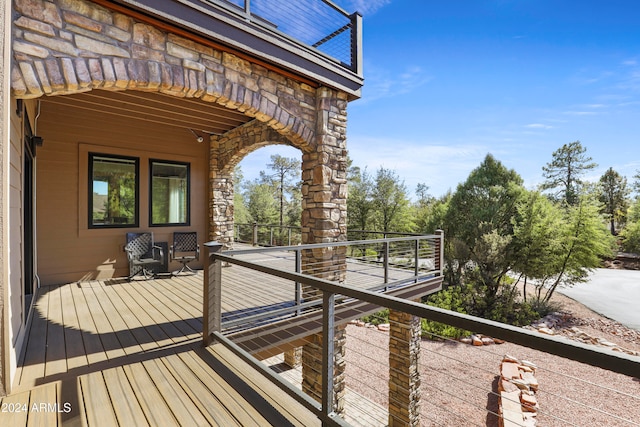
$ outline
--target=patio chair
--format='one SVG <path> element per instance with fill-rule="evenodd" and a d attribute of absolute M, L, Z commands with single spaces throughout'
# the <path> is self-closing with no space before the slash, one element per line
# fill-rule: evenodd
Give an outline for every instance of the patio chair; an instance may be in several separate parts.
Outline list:
<path fill-rule="evenodd" d="M 196 272 L 188 266 L 188 263 L 199 259 L 199 255 L 200 251 L 197 239 L 197 232 L 175 232 L 173 235 L 173 243 L 170 247 L 170 259 L 182 263 L 182 267 L 171 274 L 177 275 L 184 273 L 195 274 Z"/>
<path fill-rule="evenodd" d="M 134 276 L 141 275 L 146 279 L 153 278 L 156 274 L 160 267 L 164 258 L 162 247 L 154 245 L 153 233 L 149 232 L 137 233 L 130 232 L 126 234 L 126 240 L 125 251 L 128 257 L 130 270 L 128 280 L 131 280 Z"/>

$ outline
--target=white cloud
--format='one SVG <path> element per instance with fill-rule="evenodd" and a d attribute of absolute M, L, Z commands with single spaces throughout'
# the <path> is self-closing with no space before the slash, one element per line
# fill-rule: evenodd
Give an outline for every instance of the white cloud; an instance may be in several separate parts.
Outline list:
<path fill-rule="evenodd" d="M 379 68 L 374 65 L 368 65 L 366 75 L 366 83 L 363 89 L 363 95 L 358 104 L 366 103 L 383 98 L 391 97 L 410 93 L 431 81 L 433 77 L 427 73 L 419 66 L 411 65 L 396 73 L 384 68 Z"/>
<path fill-rule="evenodd" d="M 551 129 L 554 127 L 552 126 L 539 123 L 531 123 L 533 124 L 529 124 L 525 125 L 526 128 L 533 129 Z"/>
<path fill-rule="evenodd" d="M 373 14 L 383 7 L 391 2 L 391 0 L 350 0 L 347 2 L 349 5 L 349 12 L 351 10 L 360 12 L 364 16 L 368 16 Z"/>
<path fill-rule="evenodd" d="M 355 166 L 368 169 L 372 174 L 381 167 L 396 171 L 412 193 L 417 183 L 424 183 L 430 187 L 430 193 L 436 196 L 440 196 L 450 189 L 455 189 L 456 185 L 465 180 L 470 172 L 479 165 L 490 150 L 485 146 L 468 144 L 447 144 L 440 142 L 422 142 L 361 136 L 355 136 L 348 139 L 349 154 Z"/>

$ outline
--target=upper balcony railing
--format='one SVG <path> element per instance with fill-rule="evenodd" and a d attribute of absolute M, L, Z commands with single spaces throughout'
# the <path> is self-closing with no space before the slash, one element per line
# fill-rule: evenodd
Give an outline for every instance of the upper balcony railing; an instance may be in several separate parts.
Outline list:
<path fill-rule="evenodd" d="M 230 5 L 236 12 L 244 15 L 245 19 L 255 24 L 280 33 L 290 38 L 313 48 L 338 61 L 347 68 L 357 73 L 361 63 L 360 53 L 361 49 L 360 37 L 361 31 L 361 16 L 357 13 L 349 14 L 329 0 L 309 0 L 302 2 L 295 2 L 280 0 L 208 0 L 209 3 L 224 4 Z"/>
<path fill-rule="evenodd" d="M 350 14 L 328 0 L 308 0 L 297 2 L 277 0 L 100 0 L 104 4 L 116 3 L 138 12 L 151 21 L 159 20 L 187 31 L 200 40 L 207 39 L 224 49 L 228 48 L 235 54 L 254 59 L 260 64 L 286 73 L 312 85 L 324 85 L 346 92 L 352 100 L 360 97 L 363 83 L 362 56 L 362 16 L 357 12 Z"/>

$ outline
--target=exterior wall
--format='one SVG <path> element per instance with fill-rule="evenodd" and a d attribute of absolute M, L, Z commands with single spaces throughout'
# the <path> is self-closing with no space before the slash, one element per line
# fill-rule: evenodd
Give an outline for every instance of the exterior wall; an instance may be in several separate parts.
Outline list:
<path fill-rule="evenodd" d="M 23 326 L 25 317 L 22 284 L 22 180 L 22 119 L 16 115 L 16 103 L 13 99 L 11 103 L 11 119 L 9 149 L 9 195 L 8 242 L 10 256 L 9 261 L 9 279 L 7 283 L 10 290 L 7 302 L 7 308 L 9 316 L 9 336 L 11 373 L 15 372 L 15 368 L 17 361 L 17 352 L 21 345 L 24 334 Z"/>
<path fill-rule="evenodd" d="M 59 106 L 44 100 L 41 105 L 40 117 L 38 121 L 38 134 L 44 138 L 44 145 L 37 150 L 36 186 L 37 202 L 37 241 L 38 273 L 43 285 L 81 280 L 127 276 L 128 262 L 124 251 L 125 233 L 129 231 L 152 231 L 156 241 L 171 242 L 173 231 L 198 231 L 200 244 L 208 239 L 207 214 L 208 182 L 207 144 L 197 143 L 191 134 L 184 129 L 137 121 L 133 118 L 108 116 L 108 121 L 98 112 Z M 138 228 L 88 229 L 88 151 L 111 154 L 139 157 L 139 214 L 140 222 Z M 190 163 L 190 226 L 168 227 L 149 227 L 149 159 L 171 160 Z M 176 263 L 169 267 L 175 269 L 180 265 Z"/>
<path fill-rule="evenodd" d="M 88 230 L 87 225 L 87 151 L 96 147 L 102 152 L 140 156 L 140 230 L 146 230 L 148 157 L 179 160 L 192 158 L 191 227 L 214 239 L 231 241 L 233 230 L 233 176 L 231 167 L 256 148 L 273 143 L 286 143 L 302 150 L 303 200 L 303 243 L 325 242 L 346 239 L 346 114 L 348 94 L 323 87 L 314 87 L 218 48 L 204 39 L 177 35 L 85 0 L 14 0 L 11 77 L 6 69 L 3 83 L 10 81 L 12 94 L 17 98 L 34 99 L 52 95 L 68 96 L 93 90 L 135 90 L 159 92 L 177 97 L 197 98 L 239 111 L 254 119 L 251 126 L 260 132 L 250 144 L 233 130 L 210 144 L 192 148 L 193 138 L 188 134 L 160 126 L 148 127 L 135 122 L 134 117 L 103 120 L 98 113 L 70 112 L 43 101 L 37 132 L 46 142 L 37 152 L 37 242 L 38 272 L 43 284 L 125 275 L 127 266 L 123 248 L 126 229 Z M 332 271 L 315 272 L 320 276 L 339 280 L 343 277 L 344 254 L 336 250 L 305 255 L 304 263 L 316 264 L 316 260 L 331 261 Z M 157 241 L 168 240 L 173 229 L 154 229 Z M 8 260 L 8 248 L 4 232 L 3 252 Z M 7 194 L 3 198 L 4 215 L 7 211 Z"/>
<path fill-rule="evenodd" d="M 11 10 L 9 2 L 0 2 L 0 133 L 0 364 L 0 395 L 3 395 L 10 385 L 11 377 L 11 354 L 16 352 L 11 350 L 8 306 L 6 302 L 10 294 L 8 283 L 8 264 L 9 256 L 6 219 L 8 215 L 7 202 L 8 177 L 6 176 L 9 142 L 10 111 L 9 80 L 10 61 L 11 19 Z"/>

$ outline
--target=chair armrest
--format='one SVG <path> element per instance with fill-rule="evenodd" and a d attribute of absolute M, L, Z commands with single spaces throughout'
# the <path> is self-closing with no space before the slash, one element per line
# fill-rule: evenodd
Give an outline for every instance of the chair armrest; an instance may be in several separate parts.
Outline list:
<path fill-rule="evenodd" d="M 126 252 L 128 260 L 131 261 L 132 259 L 132 253 L 130 249 L 125 245 L 123 249 L 124 251 L 125 252 Z"/>
<path fill-rule="evenodd" d="M 162 260 L 164 256 L 164 253 L 162 247 L 154 245 L 152 248 L 154 254 L 153 258 L 156 259 Z M 155 251 L 157 250 L 159 254 L 159 256 L 157 259 L 155 256 Z"/>
<path fill-rule="evenodd" d="M 199 260 L 200 252 L 200 246 L 198 245 L 197 244 L 196 249 L 195 253 L 196 251 L 195 258 L 197 260 Z"/>

